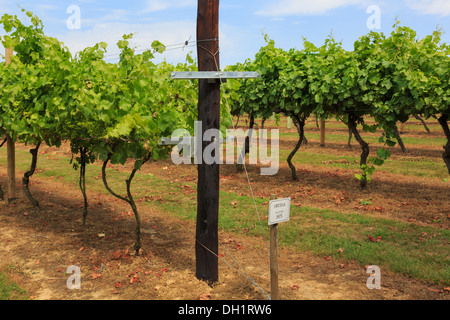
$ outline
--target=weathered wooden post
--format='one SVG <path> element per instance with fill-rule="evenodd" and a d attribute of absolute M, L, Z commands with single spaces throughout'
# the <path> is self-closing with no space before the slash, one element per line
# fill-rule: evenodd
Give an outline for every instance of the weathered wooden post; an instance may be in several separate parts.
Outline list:
<path fill-rule="evenodd" d="M 270 265 L 271 287 L 271 300 L 280 300 L 279 284 L 278 267 L 278 223 L 270 225 Z M 270 195 L 270 200 L 275 200 L 278 198 L 274 195 Z"/>
<path fill-rule="evenodd" d="M 320 126 L 320 145 L 321 147 L 325 147 L 325 140 L 326 130 L 325 128 L 326 124 L 325 119 L 321 119 Z"/>
<path fill-rule="evenodd" d="M 290 218 L 290 208 L 291 198 L 277 199 L 277 195 L 271 195 L 269 204 L 268 223 L 270 227 L 270 266 L 271 288 L 271 300 L 279 300 L 281 299 L 279 287 L 278 250 L 278 224 L 280 223 L 287 222 Z"/>
<path fill-rule="evenodd" d="M 198 166 L 197 218 L 196 239 L 196 278 L 212 283 L 218 281 L 218 225 L 219 203 L 219 163 L 206 164 L 202 161 Z M 197 34 L 198 68 L 199 72 L 204 71 L 220 71 L 219 56 L 219 0 L 198 0 Z M 206 130 L 220 128 L 220 81 L 209 81 L 205 79 L 199 79 L 198 119 L 202 126 L 201 137 Z M 211 142 L 202 141 L 202 147 L 198 149 L 202 152 Z"/>
<path fill-rule="evenodd" d="M 195 143 L 196 157 L 198 168 L 197 209 L 196 242 L 195 246 L 196 262 L 196 277 L 211 284 L 218 281 L 218 226 L 219 204 L 219 173 L 220 165 L 218 160 L 212 163 L 205 163 L 203 156 L 206 148 L 213 143 L 220 143 L 220 139 L 207 141 L 203 139 L 205 132 L 211 129 L 220 131 L 220 84 L 228 79 L 252 79 L 260 77 L 257 72 L 221 72 L 219 60 L 219 0 L 198 0 L 197 35 L 198 65 L 198 72 L 172 72 L 171 79 L 198 79 L 199 83 L 198 119 L 197 135 L 190 140 Z M 170 144 L 177 144 L 176 139 L 167 138 L 162 139 L 161 143 Z M 210 154 L 210 158 L 215 159 L 220 155 Z"/>

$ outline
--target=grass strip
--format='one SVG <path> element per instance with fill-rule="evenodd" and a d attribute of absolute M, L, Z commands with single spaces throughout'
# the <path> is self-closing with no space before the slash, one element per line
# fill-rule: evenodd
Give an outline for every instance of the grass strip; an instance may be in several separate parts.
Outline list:
<path fill-rule="evenodd" d="M 29 295 L 25 290 L 20 287 L 14 282 L 10 280 L 6 273 L 0 272 L 0 300 L 25 300 L 29 299 Z"/>
<path fill-rule="evenodd" d="M 291 206 L 291 221 L 280 225 L 279 238 L 280 244 L 294 249 L 311 252 L 320 256 L 331 256 L 344 261 L 357 261 L 363 264 L 378 265 L 381 269 L 385 268 L 398 273 L 445 285 L 450 285 L 450 261 L 448 253 L 450 234 L 449 230 L 418 226 L 413 224 L 349 212 L 343 213 L 315 208 Z M 173 177 L 160 178 L 152 174 L 145 174 L 139 171 L 132 188 L 135 199 L 142 199 L 138 206 L 151 206 L 182 219 L 194 220 L 196 215 L 196 185 L 188 182 L 172 182 Z M 234 192 L 220 191 L 220 212 L 219 227 L 224 230 L 255 236 L 263 236 L 267 238 L 268 228 L 265 218 L 267 214 L 267 199 L 255 199 L 262 223 L 263 232 L 251 197 L 238 195 Z M 62 177 L 62 181 L 77 187 L 78 172 L 72 169 L 68 158 L 60 158 L 60 160 L 48 160 L 43 157 L 39 160 L 40 175 L 46 177 Z M 106 193 L 98 176 L 100 172 L 100 165 L 90 165 L 87 169 L 88 190 Z M 110 186 L 120 191 L 129 173 L 109 169 Z M 17 170 L 26 170 L 29 160 L 28 153 L 17 150 Z M 0 164 L 5 165 L 5 155 L 3 150 L 0 154 Z"/>

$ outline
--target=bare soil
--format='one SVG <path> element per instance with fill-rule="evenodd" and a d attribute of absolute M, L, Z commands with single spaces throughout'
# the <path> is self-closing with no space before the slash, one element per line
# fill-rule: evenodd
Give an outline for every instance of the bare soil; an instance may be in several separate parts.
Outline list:
<path fill-rule="evenodd" d="M 36 174 L 32 179 L 33 194 L 41 201 L 41 211 L 33 210 L 20 191 L 18 200 L 12 204 L 0 203 L 0 268 L 30 292 L 33 300 L 66 300 L 70 299 L 97 300 L 265 300 L 270 294 L 269 262 L 263 239 L 220 231 L 221 246 L 220 251 L 221 258 L 218 283 L 211 286 L 195 278 L 195 223 L 178 219 L 149 207 L 141 208 L 143 243 L 141 256 L 133 256 L 134 217 L 128 215 L 129 207 L 124 203 L 108 195 L 89 191 L 90 211 L 86 227 L 81 224 L 81 195 L 77 187 L 66 184 L 56 179 L 45 179 Z M 268 198 L 272 194 L 293 197 L 294 204 L 327 208 L 344 212 L 359 210 L 368 214 L 442 228 L 449 228 L 450 192 L 448 184 L 436 179 L 416 178 L 384 174 L 377 176 L 366 191 L 359 190 L 351 172 L 333 168 L 298 165 L 300 181 L 291 181 L 287 165 L 281 164 L 280 173 L 274 177 L 260 177 L 257 166 L 248 166 L 250 179 L 256 196 Z M 386 271 L 382 272 L 382 289 L 370 291 L 365 284 L 368 278 L 365 267 L 356 262 L 343 265 L 340 261 L 282 248 L 279 256 L 281 296 L 287 300 L 417 300 L 449 299 L 449 293 L 428 283 Z M 167 161 L 147 164 L 142 170 L 164 178 L 181 177 L 196 181 L 196 166 L 176 166 Z M 245 174 L 236 172 L 235 166 L 222 166 L 221 189 L 249 195 Z M 81 290 L 68 290 L 66 283 L 70 275 L 65 272 L 71 264 L 81 268 Z M 372 207 L 361 206 L 360 199 L 372 197 Z M 68 151 L 43 147 L 41 153 Z M 5 186 L 6 172 L 1 167 L 0 180 Z M 345 199 L 337 203 L 336 195 Z M 311 144 L 308 148 L 320 148 Z"/>

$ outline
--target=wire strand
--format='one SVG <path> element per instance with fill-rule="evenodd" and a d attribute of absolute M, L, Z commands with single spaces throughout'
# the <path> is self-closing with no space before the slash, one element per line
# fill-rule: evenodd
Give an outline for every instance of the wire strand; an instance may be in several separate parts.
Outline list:
<path fill-rule="evenodd" d="M 229 251 L 225 248 L 226 250 L 234 260 L 244 272 L 244 273 L 239 270 L 232 265 L 223 258 L 218 255 L 197 240 L 196 241 L 196 242 L 208 251 L 235 271 L 240 274 L 249 281 L 261 291 L 268 299 L 269 300 L 271 300 L 270 297 L 259 284 L 256 283 L 254 279 L 250 276 L 248 274 Z M 221 242 L 220 244 L 224 247 L 224 246 Z"/>
<path fill-rule="evenodd" d="M 252 197 L 254 205 L 258 218 L 261 229 L 261 232 L 265 241 L 268 253 L 268 256 L 270 256 L 270 251 L 267 243 L 266 236 L 263 229 L 262 222 L 258 208 L 256 202 L 251 182 L 248 173 L 247 167 L 244 158 L 243 165 L 249 187 Z M 223 83 L 220 73 L 219 75 L 219 79 L 221 83 L 221 88 L 223 91 L 228 111 L 231 117 L 231 109 L 228 101 L 227 94 L 227 93 L 223 85 Z M 218 50 L 215 55 L 213 55 L 217 70 L 218 69 L 219 71 L 219 66 L 216 59 L 216 55 L 220 52 Z M 233 129 L 236 130 L 236 126 L 233 122 Z"/>
<path fill-rule="evenodd" d="M 244 169 L 249 188 L 252 198 L 254 206 L 259 222 L 263 239 L 266 245 L 268 256 L 270 259 L 270 252 L 262 223 L 261 217 L 257 206 L 253 189 L 249 176 L 245 161 L 245 157 L 244 156 L 243 165 Z M 231 117 L 231 109 L 228 101 L 227 94 L 223 84 L 223 80 L 219 73 L 219 79 L 221 86 L 220 86 L 223 91 L 228 111 Z M 214 54 L 205 48 L 203 48 L 213 56 L 217 71 L 221 71 L 218 63 L 216 57 L 220 52 L 220 47 Z M 252 280 L 252 283 L 256 286 L 262 291 L 261 287 Z M 233 121 L 233 127 L 235 131 L 236 127 Z M 237 263 L 237 261 L 231 253 L 230 254 Z"/>
<path fill-rule="evenodd" d="M 152 50 L 162 48 L 166 48 L 165 52 L 167 51 L 178 50 L 186 48 L 193 47 L 197 46 L 198 43 L 201 43 L 211 41 L 218 41 L 218 39 L 214 38 L 212 39 L 195 40 L 193 41 L 188 40 L 184 41 L 186 42 L 167 45 L 162 44 L 161 46 L 143 49 L 135 49 L 134 52 L 144 52 L 148 50 Z M 110 54 L 103 56 L 107 58 L 116 57 L 120 57 L 120 53 L 116 53 L 112 54 Z M 115 60 L 115 58 L 111 58 L 113 59 L 108 59 L 111 60 Z"/>

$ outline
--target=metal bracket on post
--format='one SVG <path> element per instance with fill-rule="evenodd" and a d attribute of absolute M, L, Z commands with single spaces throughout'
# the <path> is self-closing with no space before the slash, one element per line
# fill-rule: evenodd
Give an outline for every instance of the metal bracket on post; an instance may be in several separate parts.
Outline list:
<path fill-rule="evenodd" d="M 172 72 L 171 75 L 172 79 L 188 80 L 197 79 L 203 79 L 208 80 L 208 83 L 216 83 L 218 80 L 221 83 L 226 83 L 228 79 L 251 79 L 260 78 L 260 75 L 256 72 L 228 72 L 206 71 L 201 71 L 197 72 Z"/>
<path fill-rule="evenodd" d="M 196 79 L 205 79 L 210 80 L 219 79 L 253 79 L 261 77 L 257 72 L 228 72 L 206 71 L 199 71 L 197 72 L 172 72 L 171 75 L 172 79 L 179 79 L 183 80 Z"/>

